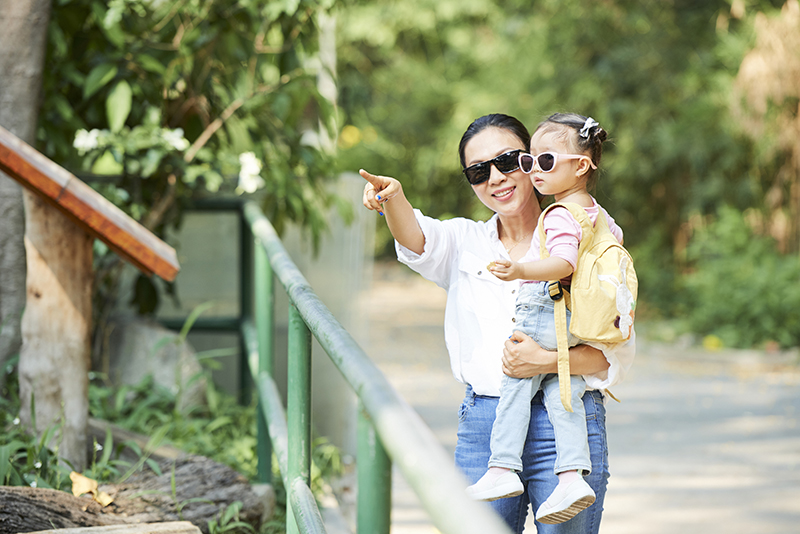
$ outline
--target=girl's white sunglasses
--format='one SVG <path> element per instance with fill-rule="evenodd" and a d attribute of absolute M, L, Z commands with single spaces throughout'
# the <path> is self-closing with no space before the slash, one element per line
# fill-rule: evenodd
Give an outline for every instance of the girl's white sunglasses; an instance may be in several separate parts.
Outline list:
<path fill-rule="evenodd" d="M 525 153 L 519 153 L 518 160 L 519 167 L 524 173 L 529 174 L 534 171 L 534 165 L 537 164 L 540 170 L 545 173 L 553 171 L 557 163 L 559 158 L 568 159 L 587 159 L 592 169 L 598 169 L 592 161 L 587 155 L 565 154 L 561 154 L 553 152 L 544 152 L 537 155 Z"/>

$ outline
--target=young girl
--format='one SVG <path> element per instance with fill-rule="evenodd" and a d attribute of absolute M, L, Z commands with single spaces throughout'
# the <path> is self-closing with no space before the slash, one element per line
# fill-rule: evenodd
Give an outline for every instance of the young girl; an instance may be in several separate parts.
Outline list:
<path fill-rule="evenodd" d="M 572 404 L 575 412 L 566 412 L 560 400 L 558 375 L 550 374 L 521 379 L 505 376 L 491 436 L 491 456 L 487 473 L 466 491 L 477 500 L 492 500 L 519 495 L 524 489 L 517 473 L 523 468 L 520 457 L 528 431 L 531 400 L 541 386 L 547 411 L 555 431 L 556 462 L 554 468 L 560 483 L 536 512 L 538 522 L 553 524 L 567 521 L 595 502 L 595 493 L 583 479 L 591 470 L 585 413 L 582 400 L 586 385 L 582 376 L 571 376 Z M 576 203 L 584 208 L 594 224 L 601 209 L 615 238 L 622 244 L 622 231 L 586 190 L 592 183 L 607 134 L 594 119 L 575 114 L 558 114 L 551 116 L 539 125 L 531 138 L 530 154 L 519 154 L 520 169 L 529 174 L 533 184 L 542 195 L 553 195 L 556 202 Z M 543 222 L 546 233 L 546 247 L 551 257 L 540 259 L 539 232 L 534 232 L 529 252 L 517 262 L 500 259 L 491 263 L 488 268 L 495 276 L 505 281 L 520 279 L 514 328 L 528 335 L 546 349 L 555 350 L 557 345 L 554 321 L 554 305 L 549 293 L 547 281 L 559 280 L 567 290 L 576 265 L 581 226 L 566 209 L 555 208 L 546 215 Z M 583 342 L 569 334 L 569 345 L 574 346 Z"/>

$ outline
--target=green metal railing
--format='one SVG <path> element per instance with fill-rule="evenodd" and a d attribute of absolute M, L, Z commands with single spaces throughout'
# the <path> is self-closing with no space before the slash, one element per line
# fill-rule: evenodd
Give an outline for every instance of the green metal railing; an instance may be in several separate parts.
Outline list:
<path fill-rule="evenodd" d="M 241 215 L 241 316 L 237 319 L 199 320 L 194 327 L 204 330 L 240 330 L 242 342 L 243 368 L 242 385 L 253 383 L 258 399 L 258 476 L 261 482 L 270 482 L 273 450 L 288 494 L 287 515 L 287 533 L 325 533 L 325 527 L 309 486 L 311 446 L 311 335 L 315 337 L 359 399 L 357 454 L 357 534 L 388 534 L 390 530 L 392 463 L 396 464 L 440 531 L 446 534 L 478 534 L 511 532 L 487 505 L 468 500 L 463 490 L 465 482 L 453 465 L 453 461 L 427 427 L 316 295 L 287 253 L 273 227 L 254 202 L 216 201 L 197 207 L 202 209 L 238 211 Z M 274 310 L 274 278 L 278 281 L 289 297 L 287 396 L 286 411 L 273 376 L 275 323 Z M 247 399 L 253 391 L 245 388 L 242 395 Z"/>

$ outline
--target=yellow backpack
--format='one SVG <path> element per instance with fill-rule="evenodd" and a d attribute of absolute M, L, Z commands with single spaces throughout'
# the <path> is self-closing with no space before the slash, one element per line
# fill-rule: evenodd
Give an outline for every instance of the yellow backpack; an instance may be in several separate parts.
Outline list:
<path fill-rule="evenodd" d="M 546 236 L 543 223 L 546 214 L 558 206 L 567 209 L 581 226 L 582 234 L 578 249 L 577 265 L 572 276 L 570 290 L 566 291 L 558 281 L 550 281 L 550 294 L 555 302 L 555 320 L 558 350 L 558 371 L 561 401 L 567 411 L 572 412 L 566 315 L 567 307 L 571 312 L 569 330 L 573 335 L 585 341 L 613 344 L 628 340 L 631 334 L 638 291 L 638 281 L 630 254 L 617 240 L 610 230 L 604 213 L 600 209 L 594 226 L 583 207 L 574 203 L 554 203 L 546 208 L 538 220 L 541 259 L 549 257 L 546 247 Z"/>

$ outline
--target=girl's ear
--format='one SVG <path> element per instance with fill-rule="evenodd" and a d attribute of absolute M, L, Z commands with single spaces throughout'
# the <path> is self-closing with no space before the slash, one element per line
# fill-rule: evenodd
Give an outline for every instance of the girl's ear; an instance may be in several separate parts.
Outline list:
<path fill-rule="evenodd" d="M 591 169 L 591 160 L 587 157 L 585 158 L 580 158 L 578 161 L 578 165 L 576 169 L 576 176 L 580 178 L 585 178 L 588 173 Z"/>

